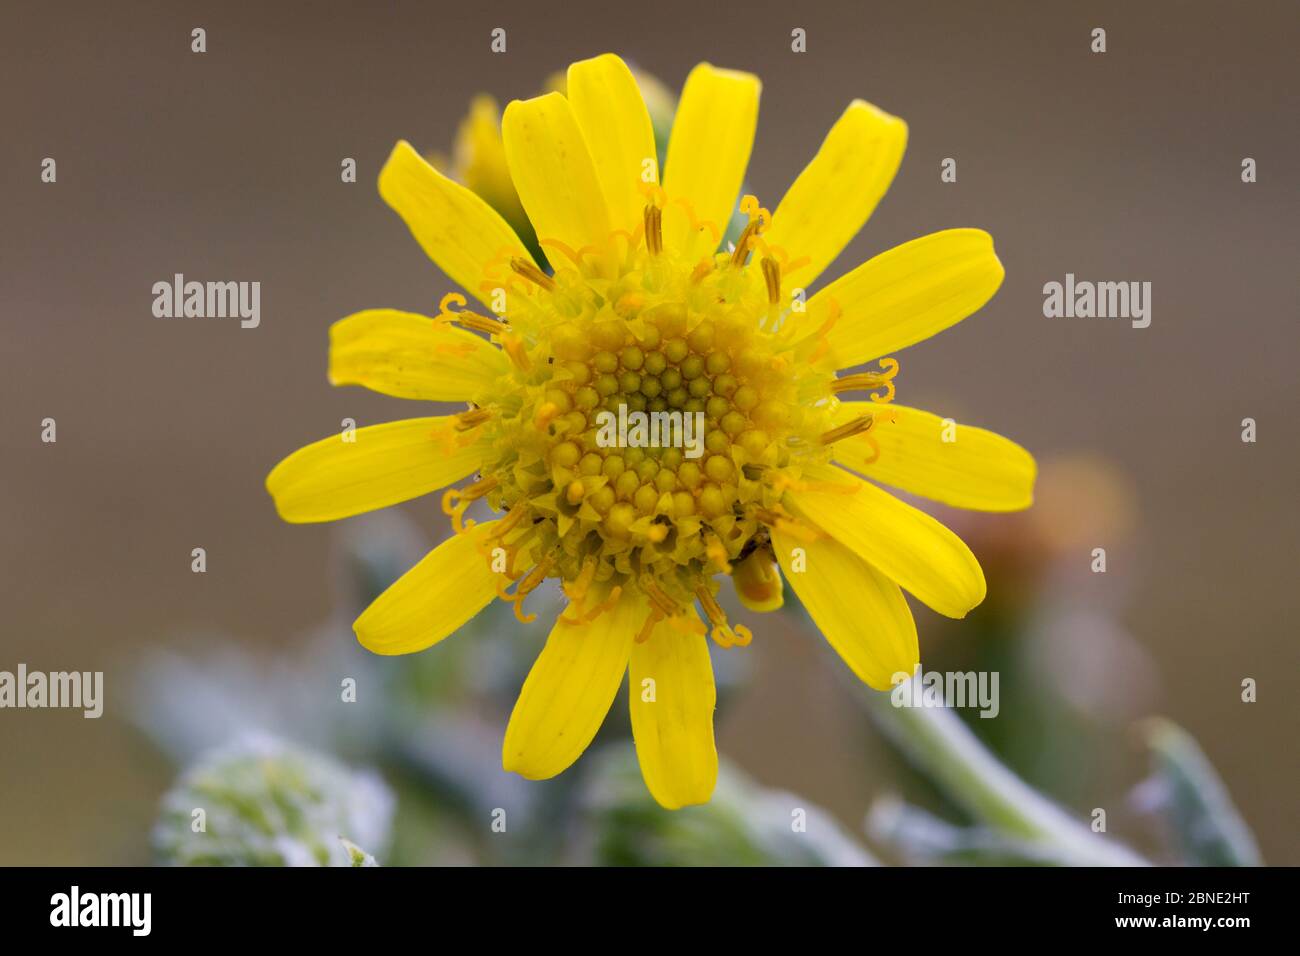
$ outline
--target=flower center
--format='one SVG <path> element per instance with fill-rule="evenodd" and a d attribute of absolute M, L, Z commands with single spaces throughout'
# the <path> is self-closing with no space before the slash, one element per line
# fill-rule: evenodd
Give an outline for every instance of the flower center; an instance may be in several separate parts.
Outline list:
<path fill-rule="evenodd" d="M 655 197 L 635 233 L 617 232 L 605 245 L 574 251 L 555 241 L 541 240 L 557 269 L 549 276 L 527 261 L 513 259 L 499 289 L 508 305 L 497 318 L 448 309 L 457 296 L 445 298 L 442 318 L 488 333 L 501 342 L 512 367 L 497 389 L 459 418 L 462 429 L 480 431 L 487 450 L 480 481 L 445 496 L 444 507 L 459 530 L 466 507 L 479 497 L 507 515 L 487 541 L 492 553 L 505 553 L 516 606 L 547 577 L 559 577 L 577 608 L 566 619 L 573 624 L 601 611 L 601 603 L 583 610 L 589 590 L 639 586 L 653 608 L 650 621 L 683 619 L 699 599 L 721 643 L 745 644 L 748 631 L 730 628 L 714 598 L 713 577 L 768 546 L 767 526 L 791 520 L 779 501 L 806 462 L 826 462 L 829 441 L 870 428 L 870 423 L 830 428 L 836 379 L 823 359 L 824 344 L 789 318 L 803 303 L 780 285 L 784 252 L 766 247 L 761 234 L 771 216 L 749 196 L 741 206 L 752 218 L 732 251 L 691 261 L 664 242 L 662 197 Z M 891 387 L 894 369 L 838 381 L 852 389 Z"/>

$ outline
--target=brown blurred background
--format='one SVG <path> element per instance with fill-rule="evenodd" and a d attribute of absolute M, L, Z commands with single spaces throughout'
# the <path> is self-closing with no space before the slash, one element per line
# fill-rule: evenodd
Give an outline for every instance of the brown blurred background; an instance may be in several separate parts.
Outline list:
<path fill-rule="evenodd" d="M 4 618 L 0 628 L 0 668 L 106 670 L 107 714 L 96 722 L 69 711 L 0 711 L 0 864 L 145 862 L 147 829 L 173 772 L 123 722 L 136 653 L 200 629 L 227 633 L 243 643 L 287 647 L 329 611 L 329 526 L 292 527 L 277 520 L 261 481 L 278 458 L 353 416 L 363 425 L 405 415 L 409 406 L 325 382 L 326 326 L 365 306 L 429 310 L 450 287 L 375 193 L 375 175 L 396 138 L 445 151 L 472 94 L 533 96 L 549 72 L 595 52 L 617 51 L 677 88 L 699 59 L 761 73 L 765 89 L 749 184 L 772 207 L 850 99 L 861 96 L 910 122 L 910 146 L 895 185 L 839 267 L 940 227 L 979 226 L 992 232 L 1008 278 L 979 316 L 901 356 L 900 398 L 1012 435 L 1042 458 L 1079 452 L 1107 460 L 1131 482 L 1139 524 L 1129 545 L 1114 548 L 1102 587 L 1124 593 L 1123 620 L 1161 676 L 1138 713 L 1166 713 L 1193 731 L 1225 778 L 1270 863 L 1300 863 L 1295 831 L 1297 447 L 1296 443 L 1298 7 L 1293 3 L 1117 3 L 557 4 L 325 3 L 169 4 L 6 4 L 0 18 L 3 344 L 0 348 L 0 516 Z M 755 683 L 720 720 L 720 747 L 763 782 L 803 792 L 856 828 L 878 786 L 860 787 L 882 756 L 846 685 L 829 682 L 817 649 L 777 634 L 750 647 Z M 1070 272 L 1082 279 L 1151 281 L 1154 321 L 1142 331 L 1124 321 L 1044 319 L 1041 286 Z M 153 319 L 151 285 L 178 272 L 198 280 L 260 280 L 262 327 L 243 331 L 235 320 Z M 446 528 L 432 501 L 407 506 L 436 540 Z M 1120 741 L 1113 759 L 1135 780 L 1142 766 Z M 507 28 L 508 54 L 489 53 L 489 30 Z M 1110 792 L 1076 794 L 1076 810 L 1115 800 Z M 341 158 L 357 158 L 359 183 L 340 183 Z M 207 548 L 208 574 L 190 573 L 190 550 Z M 1090 53 L 1090 29 L 1107 29 L 1108 53 Z M 40 421 L 57 418 L 58 444 L 41 444 Z M 206 28 L 208 53 L 190 53 L 190 29 Z M 57 159 L 58 184 L 39 181 L 42 158 Z M 1239 701 L 1242 678 L 1259 681 L 1258 703 Z M 808 53 L 790 52 L 791 28 L 807 29 Z M 940 183 L 942 158 L 957 159 L 958 183 Z M 1259 442 L 1241 443 L 1240 420 L 1257 419 Z M 1240 182 L 1245 156 L 1258 160 L 1258 183 Z M 939 620 L 921 612 L 922 649 Z"/>

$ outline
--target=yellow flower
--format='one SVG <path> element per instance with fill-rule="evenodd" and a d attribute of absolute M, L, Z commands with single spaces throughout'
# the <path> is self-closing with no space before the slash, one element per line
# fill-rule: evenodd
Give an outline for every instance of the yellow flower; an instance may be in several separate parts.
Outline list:
<path fill-rule="evenodd" d="M 898 362 L 885 356 L 955 324 L 984 305 L 1004 276 L 987 233 L 965 228 L 927 235 L 875 257 L 808 297 L 803 294 L 866 221 L 902 161 L 906 124 L 862 101 L 853 101 L 772 214 L 745 196 L 749 224 L 733 249 L 715 251 L 740 189 L 756 127 L 760 86 L 755 76 L 700 64 L 685 82 L 660 184 L 651 121 L 632 74 L 617 56 L 605 55 L 570 66 L 566 91 L 508 104 L 501 124 L 512 183 L 556 271 L 543 272 L 503 218 L 473 192 L 437 172 L 401 141 L 380 175 L 379 190 L 441 269 L 487 308 L 477 313 L 451 292 L 433 319 L 394 310 L 366 310 L 331 328 L 330 379 L 406 399 L 467 402 L 467 411 L 362 428 L 351 442 L 329 437 L 288 456 L 266 480 L 282 518 L 295 522 L 334 520 L 407 500 L 474 476 L 442 499 L 457 531 L 388 589 L 354 623 L 361 644 L 380 655 L 421 651 L 452 633 L 496 597 L 512 602 L 522 619 L 527 596 L 549 578 L 558 580 L 569 598 L 522 690 L 504 737 L 504 766 L 531 779 L 550 778 L 567 768 L 590 743 L 628 673 L 635 748 L 649 791 L 669 809 L 709 800 L 718 770 L 712 723 L 716 695 L 705 632 L 723 647 L 749 644 L 749 629 L 729 624 L 716 599 L 719 577 L 731 576 L 740 600 L 759 611 L 780 606 L 782 574 L 853 673 L 877 690 L 919 662 L 916 629 L 902 589 L 945 616 L 961 617 L 983 600 L 986 582 L 975 557 L 950 530 L 873 482 L 966 508 L 1005 512 L 1030 505 L 1036 465 L 1026 451 L 995 434 L 892 403 Z M 698 412 L 705 422 L 701 456 L 691 448 L 609 443 L 609 414 L 623 410 L 684 424 Z M 477 523 L 464 517 L 473 504 L 502 516 Z M 867 371 L 837 372 L 879 360 Z"/>

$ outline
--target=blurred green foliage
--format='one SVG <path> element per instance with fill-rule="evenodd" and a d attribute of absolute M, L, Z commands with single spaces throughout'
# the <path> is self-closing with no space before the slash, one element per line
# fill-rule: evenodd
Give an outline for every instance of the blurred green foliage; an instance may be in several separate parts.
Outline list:
<path fill-rule="evenodd" d="M 202 756 L 166 795 L 152 840 L 160 862 L 189 866 L 352 866 L 369 855 L 346 837 L 380 850 L 387 845 L 393 800 L 385 785 L 375 774 L 351 771 L 331 758 L 266 737 L 249 737 Z"/>

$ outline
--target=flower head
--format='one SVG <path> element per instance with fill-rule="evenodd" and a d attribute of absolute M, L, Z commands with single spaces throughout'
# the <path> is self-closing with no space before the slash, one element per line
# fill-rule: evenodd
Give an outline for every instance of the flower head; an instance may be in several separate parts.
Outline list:
<path fill-rule="evenodd" d="M 330 757 L 268 736 L 246 735 L 199 757 L 165 796 L 152 839 L 161 861 L 175 865 L 338 866 L 376 865 L 370 856 L 345 837 L 357 840 L 368 850 L 382 850 L 388 841 L 394 801 L 392 793 L 373 771 L 353 771 Z"/>
<path fill-rule="evenodd" d="M 906 124 L 862 101 L 851 103 L 773 213 L 747 195 L 740 206 L 749 221 L 735 244 L 718 248 L 745 174 L 757 119 L 760 82 L 753 75 L 699 65 L 686 80 L 660 179 L 651 122 L 635 80 L 621 59 L 606 55 L 571 65 L 565 91 L 507 105 L 501 128 L 508 173 L 553 270 L 543 270 L 499 214 L 470 190 L 439 174 L 402 141 L 380 175 L 380 191 L 428 253 L 482 308 L 453 291 L 433 318 L 379 309 L 344 318 L 331 329 L 330 379 L 409 399 L 466 402 L 466 411 L 360 429 L 352 442 L 326 439 L 290 455 L 267 478 L 279 511 L 289 521 L 331 520 L 399 502 L 471 478 L 442 497 L 457 533 L 396 582 L 354 624 L 362 645 L 384 655 L 420 651 L 450 634 L 495 597 L 510 601 L 525 620 L 528 596 L 550 578 L 559 581 L 569 599 L 522 690 L 504 740 L 504 765 L 530 778 L 548 778 L 568 767 L 591 741 L 627 672 L 638 757 L 650 792 L 667 808 L 708 800 L 718 771 L 711 724 L 715 698 L 706 634 L 724 648 L 749 644 L 749 629 L 729 622 L 717 599 L 720 580 L 730 577 L 741 602 L 758 611 L 780 607 L 784 575 L 827 638 L 863 682 L 881 690 L 918 663 L 917 632 L 901 588 L 948 616 L 960 617 L 981 601 L 986 587 L 978 563 L 962 542 L 934 519 L 859 476 L 958 506 L 998 511 L 1029 505 L 1035 468 L 1030 455 L 1000 436 L 893 403 L 899 363 L 888 355 L 960 321 L 990 299 L 1004 276 L 987 233 L 964 228 L 928 235 L 877 256 L 808 297 L 805 291 L 858 231 L 887 189 L 905 149 Z"/>

